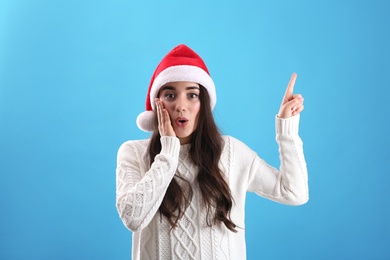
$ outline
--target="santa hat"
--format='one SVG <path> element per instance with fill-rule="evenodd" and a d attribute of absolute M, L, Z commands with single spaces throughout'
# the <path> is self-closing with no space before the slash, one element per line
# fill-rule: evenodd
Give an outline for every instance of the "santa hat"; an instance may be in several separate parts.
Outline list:
<path fill-rule="evenodd" d="M 153 131 L 155 116 L 154 109 L 155 111 L 155 99 L 157 96 L 161 87 L 167 83 L 172 82 L 185 81 L 197 83 L 205 87 L 209 94 L 211 109 L 213 109 L 216 103 L 216 95 L 215 86 L 213 81 L 204 62 L 200 56 L 187 46 L 183 44 L 181 44 L 172 49 L 161 61 L 157 67 L 152 77 L 150 82 L 146 99 L 146 111 L 140 113 L 137 119 L 137 126 L 142 130 L 146 132 Z"/>

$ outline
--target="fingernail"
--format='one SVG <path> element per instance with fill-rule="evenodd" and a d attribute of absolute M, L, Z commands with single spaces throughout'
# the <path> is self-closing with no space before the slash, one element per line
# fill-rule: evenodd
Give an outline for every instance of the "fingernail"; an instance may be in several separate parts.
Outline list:
<path fill-rule="evenodd" d="M 296 110 L 296 106 L 293 106 L 292 109 L 292 111 L 295 111 Z"/>

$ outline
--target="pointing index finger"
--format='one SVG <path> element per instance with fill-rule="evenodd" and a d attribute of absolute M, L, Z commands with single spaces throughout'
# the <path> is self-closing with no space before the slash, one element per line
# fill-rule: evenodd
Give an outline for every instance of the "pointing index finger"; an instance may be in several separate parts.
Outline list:
<path fill-rule="evenodd" d="M 294 72 L 292 75 L 286 90 L 284 97 L 284 99 L 291 100 L 293 97 L 293 92 L 295 83 L 297 76 L 298 75 Z"/>

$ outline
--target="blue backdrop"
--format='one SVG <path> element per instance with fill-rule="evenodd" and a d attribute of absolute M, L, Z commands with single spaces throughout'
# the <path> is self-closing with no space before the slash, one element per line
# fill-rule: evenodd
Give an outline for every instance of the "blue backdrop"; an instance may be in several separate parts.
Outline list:
<path fill-rule="evenodd" d="M 218 98 L 215 117 L 223 133 L 235 136 L 245 142 L 271 164 L 277 166 L 279 161 L 274 132 L 274 120 L 292 71 L 299 73 L 295 91 L 305 96 L 305 109 L 302 114 L 300 130 L 309 171 L 310 201 L 302 207 L 283 206 L 248 193 L 246 212 L 248 259 L 390 259 L 390 205 L 387 192 L 390 175 L 388 163 L 390 140 L 388 135 L 390 64 L 390 1 L 254 1 L 173 1 L 152 1 L 0 0 L 0 259 L 130 259 L 131 234 L 120 221 L 115 206 L 115 179 L 116 153 L 121 143 L 129 139 L 147 138 L 149 134 L 141 132 L 135 125 L 136 116 L 144 110 L 147 87 L 154 68 L 165 54 L 179 43 L 186 43 L 203 57 L 216 84 Z"/>

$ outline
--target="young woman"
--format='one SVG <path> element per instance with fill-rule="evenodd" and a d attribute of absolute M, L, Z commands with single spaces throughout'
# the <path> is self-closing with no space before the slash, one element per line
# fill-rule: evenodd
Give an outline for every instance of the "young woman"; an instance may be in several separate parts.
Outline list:
<path fill-rule="evenodd" d="M 263 197 L 283 204 L 296 205 L 305 204 L 308 200 L 307 172 L 301 140 L 298 135 L 299 115 L 303 108 L 303 99 L 301 95 L 292 95 L 297 74 L 292 75 L 276 119 L 276 138 L 279 145 L 280 157 L 280 169 L 273 168 L 243 143 L 233 137 L 221 135 L 213 119 L 212 111 L 216 102 L 215 86 L 206 66 L 200 56 L 185 45 L 179 45 L 166 55 L 155 70 L 150 83 L 146 103 L 146 110 L 137 117 L 137 124 L 140 129 L 153 132 L 151 139 L 125 142 L 118 150 L 116 204 L 120 216 L 125 226 L 133 232 L 132 259 L 246 259 L 244 211 L 246 192 L 254 192 Z"/>

